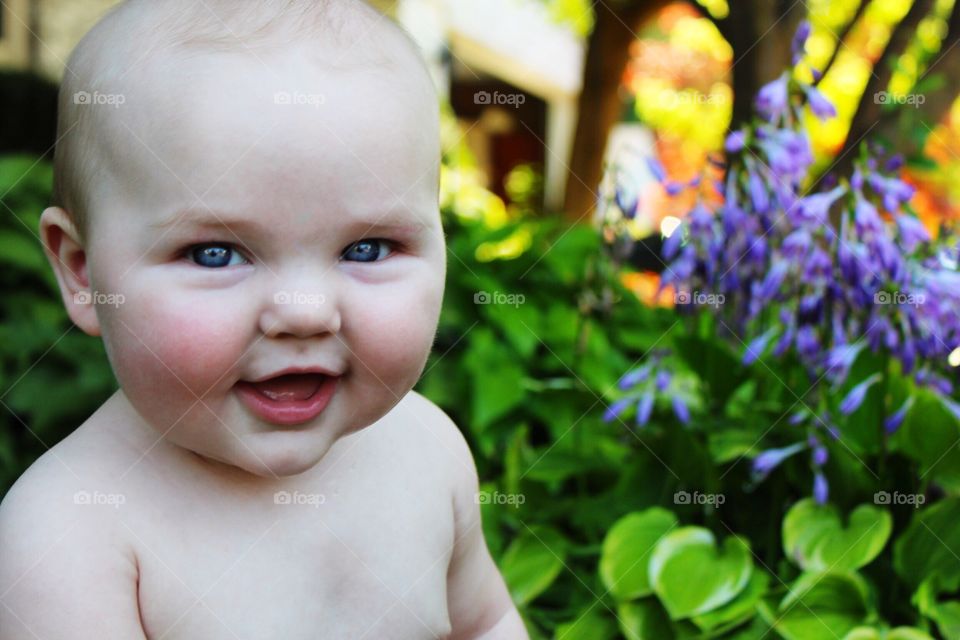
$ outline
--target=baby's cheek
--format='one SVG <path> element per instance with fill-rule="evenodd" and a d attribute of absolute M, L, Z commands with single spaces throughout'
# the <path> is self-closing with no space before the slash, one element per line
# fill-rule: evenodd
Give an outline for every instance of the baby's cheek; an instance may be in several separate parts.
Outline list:
<path fill-rule="evenodd" d="M 353 307 L 350 317 L 344 319 L 351 327 L 350 336 L 358 348 L 354 350 L 372 370 L 384 369 L 386 374 L 415 377 L 427 358 L 436 330 L 440 299 L 434 287 L 412 285 L 392 288 L 372 297 L 364 296 L 364 300 L 376 299 L 378 304 L 358 304 Z"/>
<path fill-rule="evenodd" d="M 176 300 L 144 300 L 142 304 L 129 308 L 122 318 L 117 341 L 120 347 L 118 354 L 123 360 L 123 369 L 135 367 L 145 373 L 149 373 L 155 384 L 164 384 L 167 392 L 201 396 L 217 384 L 232 384 L 231 375 L 246 346 L 247 328 L 242 326 L 239 314 L 228 305 L 219 305 L 209 299 L 194 305 L 189 297 Z"/>

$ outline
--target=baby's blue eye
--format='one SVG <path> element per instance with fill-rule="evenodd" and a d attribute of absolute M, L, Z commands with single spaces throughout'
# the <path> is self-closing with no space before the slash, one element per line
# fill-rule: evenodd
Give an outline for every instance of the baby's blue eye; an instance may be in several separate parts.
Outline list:
<path fill-rule="evenodd" d="M 362 262 L 372 262 L 381 260 L 389 255 L 391 250 L 387 241 L 380 239 L 368 239 L 359 241 L 349 246 L 343 253 L 341 257 L 343 260 Z"/>
<path fill-rule="evenodd" d="M 228 245 L 220 244 L 208 244 L 206 245 L 199 245 L 190 249 L 188 255 L 194 262 L 201 266 L 209 268 L 220 268 L 244 263 L 244 258 L 234 249 Z"/>

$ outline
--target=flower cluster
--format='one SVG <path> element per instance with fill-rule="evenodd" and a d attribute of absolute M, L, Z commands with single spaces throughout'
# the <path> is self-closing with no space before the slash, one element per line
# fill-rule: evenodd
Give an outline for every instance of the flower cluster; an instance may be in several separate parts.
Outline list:
<path fill-rule="evenodd" d="M 803 125 L 804 105 L 819 119 L 833 118 L 837 112 L 821 92 L 786 73 L 762 88 L 756 99 L 757 119 L 750 125 L 732 133 L 726 138 L 727 175 L 713 185 L 722 196 L 717 206 L 700 199 L 677 230 L 664 241 L 662 286 L 716 294 L 725 304 L 709 309 L 718 315 L 729 342 L 743 350 L 743 364 L 748 366 L 766 357 L 796 356 L 823 395 L 844 383 L 857 356 L 865 349 L 887 353 L 916 383 L 946 395 L 953 391 L 946 357 L 960 345 L 960 274 L 957 270 L 957 248 L 943 238 L 934 245 L 926 228 L 908 209 L 915 189 L 897 176 L 903 162 L 899 156 L 885 157 L 882 149 L 867 146 L 851 177 L 828 176 L 805 191 L 814 161 L 810 141 Z M 754 459 L 754 477 L 759 480 L 788 457 L 808 449 L 814 472 L 814 494 L 819 501 L 827 501 L 827 482 L 821 470 L 827 456 L 818 436 L 841 437 L 829 410 L 843 416 L 855 412 L 882 375 L 877 373 L 857 382 L 840 402 L 797 414 L 791 421 L 812 426 L 808 438 L 790 446 L 763 452 Z M 891 434 L 902 424 L 911 400 L 901 406 L 887 407 L 886 430 Z M 797 61 L 810 27 L 804 23 L 794 40 L 794 57 Z M 645 412 L 641 424 L 648 420 L 649 401 L 640 400 Z M 622 381 L 627 389 L 634 381 L 630 373 Z M 612 418 L 622 406 L 613 405 L 607 416 Z"/>

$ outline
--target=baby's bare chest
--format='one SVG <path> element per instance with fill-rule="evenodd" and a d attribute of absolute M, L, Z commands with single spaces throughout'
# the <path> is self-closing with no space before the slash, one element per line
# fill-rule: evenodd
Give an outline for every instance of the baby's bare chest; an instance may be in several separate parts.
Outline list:
<path fill-rule="evenodd" d="M 451 506 L 444 490 L 416 479 L 377 486 L 327 484 L 324 492 L 293 490 L 271 495 L 263 508 L 230 509 L 231 501 L 217 506 L 199 498 L 162 501 L 145 511 L 142 519 L 132 519 L 139 564 L 138 596 L 143 624 L 150 640 L 344 639 L 443 638 L 449 633 L 446 599 L 446 574 L 454 538 Z"/>

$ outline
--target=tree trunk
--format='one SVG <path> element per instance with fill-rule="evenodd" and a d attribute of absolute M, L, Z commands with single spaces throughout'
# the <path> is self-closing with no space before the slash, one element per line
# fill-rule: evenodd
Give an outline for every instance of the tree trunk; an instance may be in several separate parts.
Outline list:
<path fill-rule="evenodd" d="M 603 158 L 609 130 L 620 120 L 622 106 L 618 90 L 629 59 L 629 48 L 636 36 L 636 32 L 645 19 L 667 4 L 670 0 L 645 0 L 620 7 L 611 3 L 601 2 L 597 4 L 595 26 L 588 39 L 582 91 L 579 99 L 578 120 L 566 188 L 564 209 L 567 216 L 574 222 L 587 218 L 595 207 L 598 189 L 603 173 Z"/>

